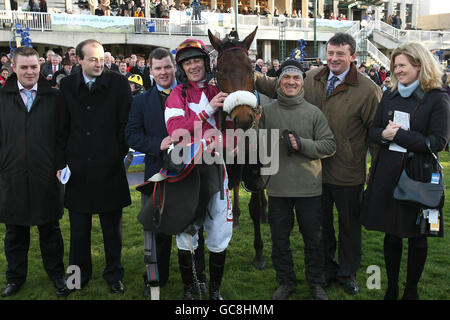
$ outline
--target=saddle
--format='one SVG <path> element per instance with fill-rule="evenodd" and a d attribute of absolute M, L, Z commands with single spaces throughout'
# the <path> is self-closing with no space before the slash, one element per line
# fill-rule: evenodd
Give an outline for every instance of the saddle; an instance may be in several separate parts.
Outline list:
<path fill-rule="evenodd" d="M 202 142 L 197 142 L 183 149 L 183 164 L 175 163 L 170 154 L 170 150 L 164 155 L 163 168 L 146 182 L 137 186 L 136 190 L 142 193 L 147 200 L 140 210 L 137 219 L 143 225 L 144 229 L 156 233 L 163 233 L 169 235 L 176 235 L 186 231 L 195 234 L 196 229 L 191 226 L 201 226 L 206 216 L 209 201 L 213 194 L 219 191 L 220 181 L 217 166 L 199 164 L 206 145 Z"/>

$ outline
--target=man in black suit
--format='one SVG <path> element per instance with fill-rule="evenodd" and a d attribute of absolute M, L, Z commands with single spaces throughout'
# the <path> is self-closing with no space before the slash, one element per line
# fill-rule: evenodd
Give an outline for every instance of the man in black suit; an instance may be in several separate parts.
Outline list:
<path fill-rule="evenodd" d="M 113 293 L 124 293 L 124 286 L 122 282 L 124 269 L 121 263 L 122 231 L 122 209 L 131 204 L 131 200 L 123 160 L 128 151 L 128 147 L 125 142 L 125 131 L 132 95 L 127 79 L 118 73 L 104 70 L 104 49 L 98 41 L 91 39 L 81 42 L 76 49 L 81 71 L 64 78 L 61 83 L 58 105 L 63 108 L 64 116 L 62 123 L 63 138 L 65 142 L 62 159 L 58 159 L 57 168 L 61 171 L 67 164 L 72 172 L 65 189 L 65 206 L 69 211 L 71 234 L 69 264 L 79 266 L 81 271 L 81 287 L 86 286 L 92 274 L 91 251 L 91 237 L 92 215 L 98 212 L 102 229 L 105 249 L 106 265 L 103 275 Z"/>
<path fill-rule="evenodd" d="M 54 74 L 58 71 L 61 70 L 62 67 L 60 63 L 59 57 L 57 54 L 53 54 L 50 58 L 50 64 L 45 63 L 42 67 L 42 71 L 41 72 L 44 77 L 48 80 L 51 85 Z"/>
<path fill-rule="evenodd" d="M 119 69 L 117 65 L 112 62 L 112 57 L 110 52 L 105 52 L 104 60 L 105 62 L 104 67 L 109 70 L 119 72 Z"/>
<path fill-rule="evenodd" d="M 45 270 L 57 289 L 57 296 L 67 296 L 70 292 L 65 283 L 64 248 L 59 222 L 63 214 L 62 195 L 62 186 L 57 180 L 55 174 L 57 144 L 61 142 L 57 124 L 59 106 L 55 104 L 57 93 L 39 73 L 39 55 L 36 50 L 23 46 L 14 50 L 13 67 L 14 73 L 7 79 L 5 87 L 0 90 L 0 223 L 6 223 L 4 246 L 7 263 L 6 278 L 7 284 L 1 293 L 2 297 L 12 296 L 17 293 L 26 280 L 28 268 L 28 253 L 30 242 L 30 226 L 37 226 L 41 253 Z"/>

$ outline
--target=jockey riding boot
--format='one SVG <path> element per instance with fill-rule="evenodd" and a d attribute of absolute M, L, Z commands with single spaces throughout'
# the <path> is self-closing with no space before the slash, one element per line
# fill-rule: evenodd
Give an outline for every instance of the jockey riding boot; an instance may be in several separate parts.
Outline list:
<path fill-rule="evenodd" d="M 425 264 L 427 256 L 427 238 L 411 238 L 407 241 L 409 242 L 408 249 L 407 274 L 407 279 L 402 300 L 419 300 L 419 296 L 417 288 L 418 283 L 421 277 Z"/>
<path fill-rule="evenodd" d="M 206 276 L 204 272 L 205 270 L 205 266 L 204 243 L 204 239 L 203 237 L 199 237 L 198 247 L 195 251 L 195 255 L 194 257 L 197 275 L 200 289 L 200 293 L 199 295 L 199 290 L 197 286 L 194 288 L 196 296 L 200 296 L 203 297 L 207 295 L 208 294 L 208 290 L 206 284 Z M 200 236 L 200 231 L 199 234 Z"/>
<path fill-rule="evenodd" d="M 195 300 L 194 293 L 194 285 L 192 265 L 192 261 L 191 252 L 186 250 L 182 250 L 178 249 L 178 257 L 180 269 L 181 276 L 184 287 L 184 295 L 183 300 Z"/>
<path fill-rule="evenodd" d="M 225 264 L 226 250 L 222 252 L 218 253 L 210 252 L 209 269 L 210 275 L 210 279 L 209 294 L 211 300 L 223 300 L 223 299 L 220 293 L 220 285 L 222 280 L 224 269 Z"/>
<path fill-rule="evenodd" d="M 383 300 L 397 300 L 399 292 L 398 282 L 401 262 L 402 252 L 402 239 L 394 236 L 386 235 L 384 241 L 384 255 L 387 275 L 388 281 L 388 287 Z"/>

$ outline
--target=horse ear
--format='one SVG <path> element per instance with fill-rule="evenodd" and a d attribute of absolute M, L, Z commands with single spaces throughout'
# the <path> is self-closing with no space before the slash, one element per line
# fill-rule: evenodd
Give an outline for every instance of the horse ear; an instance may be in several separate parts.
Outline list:
<path fill-rule="evenodd" d="M 247 51 L 250 47 L 255 37 L 258 27 L 257 25 L 255 29 L 255 30 L 245 38 L 242 42 L 247 49 Z"/>
<path fill-rule="evenodd" d="M 213 35 L 211 31 L 208 28 L 208 35 L 210 42 L 214 49 L 218 52 L 220 52 L 221 42 L 221 40 L 217 38 L 217 37 Z"/>

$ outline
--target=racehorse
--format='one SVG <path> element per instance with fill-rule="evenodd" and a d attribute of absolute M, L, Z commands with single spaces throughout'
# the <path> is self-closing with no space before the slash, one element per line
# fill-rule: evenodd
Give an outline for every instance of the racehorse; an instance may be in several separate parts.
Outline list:
<path fill-rule="evenodd" d="M 224 103 L 223 111 L 231 116 L 235 129 L 247 130 L 255 126 L 257 118 L 261 108 L 255 94 L 253 69 L 248 55 L 248 51 L 257 31 L 257 28 L 242 41 L 227 37 L 221 40 L 216 37 L 208 30 L 209 39 L 211 44 L 218 53 L 217 66 L 215 77 L 216 86 L 223 92 L 230 93 Z M 229 181 L 229 188 L 234 190 L 233 207 L 233 213 L 234 227 L 237 228 L 240 214 L 239 203 L 239 185 L 242 180 L 246 186 L 251 186 L 251 198 L 249 204 L 249 212 L 254 225 L 254 240 L 255 256 L 253 264 L 257 269 L 265 269 L 266 262 L 262 253 L 263 245 L 260 228 L 261 218 L 267 219 L 266 210 L 266 200 L 262 181 L 258 174 L 260 169 L 258 165 L 251 165 L 246 162 L 246 164 L 240 164 L 227 165 Z M 219 127 L 224 119 L 223 113 L 219 118 Z"/>

